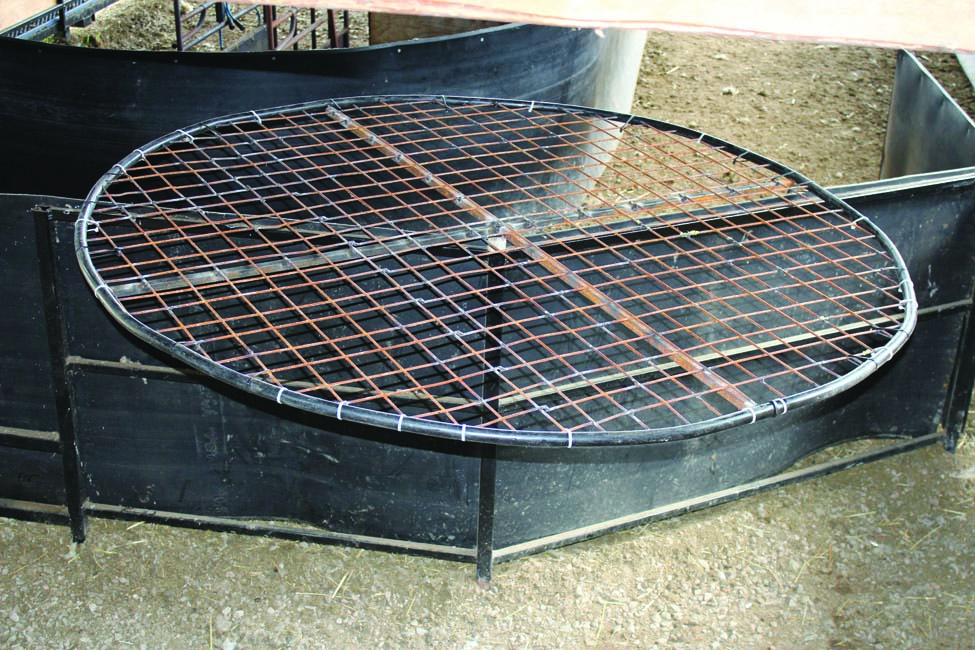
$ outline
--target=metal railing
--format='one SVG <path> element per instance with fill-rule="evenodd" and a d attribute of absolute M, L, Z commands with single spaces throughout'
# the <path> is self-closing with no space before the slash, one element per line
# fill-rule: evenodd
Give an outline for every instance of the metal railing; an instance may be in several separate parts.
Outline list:
<path fill-rule="evenodd" d="M 0 36 L 36 40 L 41 40 L 56 34 L 66 34 L 70 26 L 89 23 L 97 12 L 113 4 L 118 0 L 58 0 L 57 5 L 39 13 L 0 32 Z"/>
<path fill-rule="evenodd" d="M 179 0 L 173 0 L 175 47 L 178 51 L 189 51 L 215 42 L 217 50 L 272 50 L 350 47 L 349 11 L 305 9 L 256 4 L 242 5 L 226 2 L 203 2 L 184 14 Z M 97 13 L 119 0 L 58 0 L 58 4 L 0 32 L 0 36 L 32 40 L 43 40 L 57 35 L 67 36 L 71 27 L 90 24 Z"/>

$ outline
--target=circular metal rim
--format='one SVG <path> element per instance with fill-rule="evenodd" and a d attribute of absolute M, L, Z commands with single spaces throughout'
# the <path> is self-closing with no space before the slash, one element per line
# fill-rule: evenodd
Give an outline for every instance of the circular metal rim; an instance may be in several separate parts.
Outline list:
<path fill-rule="evenodd" d="M 311 102 L 232 114 L 199 123 L 163 136 L 134 151 L 104 174 L 88 194 L 75 225 L 75 252 L 83 274 L 99 302 L 130 333 L 200 372 L 254 395 L 314 414 L 368 426 L 447 439 L 500 445 L 542 447 L 605 446 L 667 443 L 692 439 L 734 427 L 781 415 L 810 403 L 834 396 L 860 383 L 892 358 L 906 343 L 917 322 L 917 302 L 913 285 L 901 255 L 887 235 L 868 218 L 804 175 L 782 164 L 734 144 L 696 130 L 655 119 L 585 107 L 548 102 L 464 97 L 441 95 L 372 95 Z M 492 103 L 499 106 L 526 107 L 564 111 L 667 130 L 725 150 L 741 158 L 764 166 L 810 188 L 830 208 L 844 211 L 875 236 L 896 263 L 904 313 L 900 326 L 885 346 L 876 349 L 864 363 L 838 378 L 814 388 L 711 419 L 669 427 L 608 432 L 588 431 L 517 430 L 456 424 L 400 414 L 392 414 L 311 396 L 237 372 L 207 358 L 145 326 L 128 312 L 108 289 L 87 254 L 89 229 L 98 227 L 92 216 L 102 191 L 136 160 L 168 143 L 191 137 L 196 131 L 249 118 L 256 119 L 311 108 L 377 100 L 386 101 L 436 101 L 458 103 Z"/>

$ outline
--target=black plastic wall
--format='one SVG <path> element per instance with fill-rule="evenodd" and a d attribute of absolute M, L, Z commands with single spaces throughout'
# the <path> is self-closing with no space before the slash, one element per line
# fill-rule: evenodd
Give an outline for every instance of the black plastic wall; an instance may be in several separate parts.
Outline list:
<path fill-rule="evenodd" d="M 52 369 L 46 333 L 46 320 L 41 293 L 38 253 L 28 212 L 38 197 L 1 197 L 0 202 L 0 271 L 3 281 L 0 285 L 0 372 L 0 497 L 49 504 L 65 504 L 64 477 L 60 454 L 42 445 L 35 445 L 33 438 L 20 439 L 19 432 L 58 432 L 52 384 Z"/>
<path fill-rule="evenodd" d="M 72 242 L 74 212 L 50 224 L 55 243 L 59 318 L 65 326 L 67 361 L 74 399 L 73 414 L 83 472 L 83 491 L 91 501 L 116 506 L 202 515 L 296 520 L 340 532 L 468 547 L 475 544 L 477 449 L 418 437 L 396 438 L 395 433 L 358 428 L 354 433 L 280 406 L 243 395 L 205 377 L 183 373 L 155 351 L 123 332 L 96 302 L 78 270 Z M 0 427 L 23 429 L 56 428 L 46 326 L 57 326 L 36 311 L 41 302 L 36 245 L 31 207 L 52 202 L 36 196 L 0 196 L 0 236 L 17 254 L 0 256 L 16 283 L 3 285 L 0 299 L 23 308 L 32 318 L 19 323 L 13 309 L 2 323 L 5 336 L 0 337 Z M 0 498 L 64 503 L 61 460 L 52 454 L 0 446 Z"/>
<path fill-rule="evenodd" d="M 916 284 L 921 315 L 914 335 L 895 360 L 865 382 L 827 402 L 770 419 L 686 442 L 612 449 L 545 449 L 503 448 L 498 450 L 495 545 L 502 548 L 575 530 L 715 492 L 780 472 L 809 452 L 845 441 L 871 437 L 921 437 L 944 429 L 950 444 L 963 431 L 975 369 L 971 324 L 975 269 L 975 179 L 934 188 L 893 190 L 869 196 L 855 196 L 856 186 L 849 188 L 850 202 L 887 232 L 902 253 Z"/>
<path fill-rule="evenodd" d="M 5 171 L 0 176 L 0 192 L 84 197 L 102 174 L 130 152 L 164 134 L 219 115 L 327 98 L 382 94 L 413 93 L 518 98 L 592 105 L 599 75 L 608 73 L 598 65 L 608 40 L 591 31 L 530 25 L 509 25 L 464 34 L 367 48 L 243 53 L 193 53 L 116 51 L 68 47 L 0 37 L 0 138 Z"/>
<path fill-rule="evenodd" d="M 29 212 L 39 197 L 3 197 L 0 201 L 3 211 L 0 215 L 0 266 L 2 270 L 0 323 L 0 426 L 48 431 L 57 431 L 57 419 L 53 407 L 52 371 L 46 333 L 46 320 L 41 294 L 40 264 Z"/>
<path fill-rule="evenodd" d="M 17 306 L 4 314 L 0 351 L 0 428 L 41 429 L 52 427 L 51 367 L 44 326 L 65 325 L 67 361 L 85 495 L 96 510 L 99 506 L 227 518 L 288 519 L 363 538 L 407 542 L 406 551 L 470 554 L 479 540 L 501 550 L 592 527 L 584 536 L 632 515 L 714 493 L 781 471 L 808 453 L 824 446 L 863 437 L 924 437 L 942 430 L 949 444 L 963 428 L 975 374 L 975 342 L 971 325 L 975 267 L 975 173 L 953 181 L 922 186 L 903 181 L 846 189 L 849 200 L 884 228 L 902 251 L 916 283 L 921 310 L 917 330 L 905 349 L 868 381 L 826 403 L 688 442 L 613 448 L 485 448 L 442 440 L 360 428 L 291 411 L 181 370 L 117 328 L 91 295 L 74 261 L 70 211 L 49 210 L 56 254 L 57 315 L 39 313 L 38 259 L 35 253 L 33 205 L 64 202 L 33 196 L 0 196 L 0 259 L 10 280 L 0 285 L 0 303 Z M 0 498 L 61 503 L 64 490 L 56 453 L 21 450 L 0 441 Z M 478 505 L 493 500 L 494 508 L 479 516 Z"/>

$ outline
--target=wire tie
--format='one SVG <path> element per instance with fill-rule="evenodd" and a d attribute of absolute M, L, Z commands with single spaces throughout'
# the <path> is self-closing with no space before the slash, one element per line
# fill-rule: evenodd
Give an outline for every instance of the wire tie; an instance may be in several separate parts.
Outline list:
<path fill-rule="evenodd" d="M 342 411 L 344 407 L 347 403 L 348 402 L 344 400 L 339 402 L 336 414 L 337 419 L 340 421 L 342 420 Z"/>
<path fill-rule="evenodd" d="M 702 131 L 699 135 L 699 136 L 697 139 L 697 143 L 701 143 L 702 142 L 705 135 Z"/>
<path fill-rule="evenodd" d="M 757 420 L 757 412 L 754 406 L 749 405 L 744 409 L 751 415 L 751 419 L 749 424 L 754 424 Z"/>
<path fill-rule="evenodd" d="M 630 124 L 634 117 L 631 113 L 625 123 L 620 126 L 619 130 L 622 134 L 623 130 Z"/>
<path fill-rule="evenodd" d="M 461 440 L 462 442 L 466 442 L 466 436 L 467 424 L 465 423 L 461 425 Z"/>
<path fill-rule="evenodd" d="M 573 438 L 572 431 L 571 429 L 567 431 L 567 447 L 570 448 L 573 446 Z"/>
<path fill-rule="evenodd" d="M 178 133 L 185 137 L 188 142 L 192 143 L 196 140 L 195 139 L 193 135 L 181 129 L 177 129 L 177 133 Z"/>
<path fill-rule="evenodd" d="M 275 402 L 280 405 L 282 403 L 281 399 L 285 389 L 283 386 L 278 389 L 275 399 Z"/>
<path fill-rule="evenodd" d="M 406 414 L 400 413 L 397 424 L 397 430 L 398 432 L 402 432 L 402 426 L 405 415 Z"/>
<path fill-rule="evenodd" d="M 876 355 L 872 355 L 864 361 L 874 365 L 873 371 L 877 371 L 880 367 L 882 362 L 877 360 Z"/>
<path fill-rule="evenodd" d="M 108 285 L 104 282 L 102 282 L 96 287 L 95 291 L 96 295 L 100 290 L 104 289 L 107 290 L 109 289 Z"/>
<path fill-rule="evenodd" d="M 785 400 L 780 398 L 778 399 L 772 400 L 773 407 L 776 415 L 785 415 L 788 410 L 788 406 Z"/>
<path fill-rule="evenodd" d="M 747 150 L 743 150 L 735 157 L 732 163 L 733 164 L 737 164 L 738 161 L 749 152 Z"/>
<path fill-rule="evenodd" d="M 528 111 L 529 113 L 533 112 L 535 104 L 535 100 L 532 100 L 529 107 Z"/>
<path fill-rule="evenodd" d="M 257 112 L 252 110 L 250 113 L 255 119 L 259 125 L 263 126 L 262 118 L 260 116 Z"/>

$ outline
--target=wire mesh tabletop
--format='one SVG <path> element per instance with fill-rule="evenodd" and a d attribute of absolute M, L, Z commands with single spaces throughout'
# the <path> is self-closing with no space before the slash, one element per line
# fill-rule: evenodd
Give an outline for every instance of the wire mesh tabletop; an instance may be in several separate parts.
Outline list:
<path fill-rule="evenodd" d="M 88 197 L 76 230 L 79 261 L 99 300 L 132 332 L 195 367 L 253 393 L 323 415 L 403 431 L 499 443 L 575 445 L 645 443 L 690 437 L 776 415 L 856 384 L 885 362 L 905 343 L 917 317 L 912 286 L 899 254 L 872 223 L 796 172 L 728 143 L 684 128 L 642 118 L 551 104 L 438 97 L 380 97 L 337 100 L 231 116 L 178 131 L 136 151 L 106 174 Z"/>

